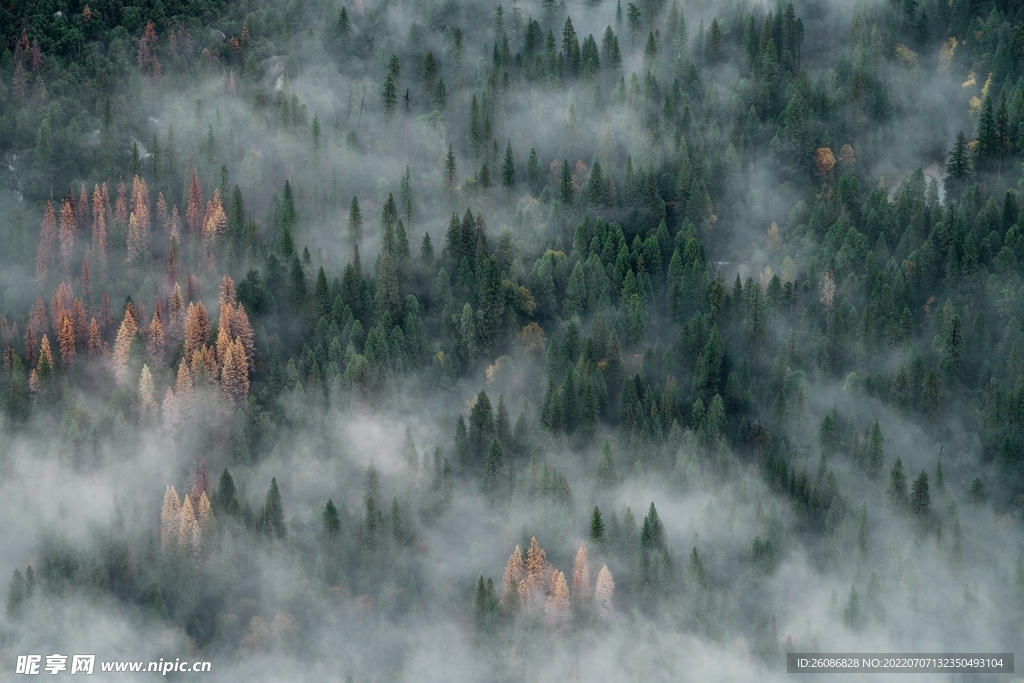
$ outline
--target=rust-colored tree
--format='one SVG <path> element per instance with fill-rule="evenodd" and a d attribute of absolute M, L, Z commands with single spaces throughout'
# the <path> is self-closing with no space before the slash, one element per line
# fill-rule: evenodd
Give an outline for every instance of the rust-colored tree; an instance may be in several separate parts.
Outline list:
<path fill-rule="evenodd" d="M 249 390 L 250 384 L 248 374 L 248 366 L 245 355 L 245 350 L 237 339 L 228 345 L 221 371 L 221 388 L 227 398 L 234 403 L 244 402 Z"/>
<path fill-rule="evenodd" d="M 76 355 L 76 340 L 74 326 L 71 317 L 68 313 L 64 313 L 61 318 L 59 323 L 57 339 L 60 352 L 62 365 L 66 368 L 70 368 L 74 366 Z"/>
<path fill-rule="evenodd" d="M 206 211 L 204 215 L 203 224 L 203 239 L 211 243 L 218 237 L 223 236 L 226 230 L 227 224 L 227 218 L 223 208 L 218 187 L 214 192 L 212 199 L 207 204 Z"/>
<path fill-rule="evenodd" d="M 827 178 L 831 177 L 836 161 L 833 153 L 831 149 L 827 147 L 821 147 L 816 149 L 815 162 L 815 175 L 820 178 Z"/>
<path fill-rule="evenodd" d="M 69 283 L 65 281 L 58 286 L 51 298 L 51 308 L 50 312 L 54 331 L 59 329 L 59 325 L 60 319 L 64 314 L 69 313 L 72 307 L 74 299 L 73 291 Z"/>
<path fill-rule="evenodd" d="M 545 551 L 539 547 L 535 537 L 532 537 L 530 546 L 527 551 L 527 555 L 523 590 L 521 590 L 523 600 L 528 606 L 533 607 L 543 604 L 549 570 Z"/>
<path fill-rule="evenodd" d="M 144 180 L 135 175 L 132 182 L 131 201 L 131 213 L 128 223 L 127 246 L 127 263 L 141 263 L 148 259 L 150 252 L 150 216 L 148 188 Z"/>
<path fill-rule="evenodd" d="M 59 238 L 61 255 L 61 275 L 66 279 L 70 277 L 70 265 L 74 250 L 78 221 L 76 213 L 72 205 L 72 201 L 65 199 L 61 205 Z"/>
<path fill-rule="evenodd" d="M 201 543 L 201 531 L 198 522 L 194 513 L 194 508 L 188 495 L 185 495 L 182 503 L 179 515 L 179 524 L 177 538 L 179 548 L 190 552 L 198 559 Z"/>
<path fill-rule="evenodd" d="M 201 350 L 209 343 L 210 331 L 210 322 L 204 305 L 201 301 L 196 303 L 190 303 L 186 313 L 184 327 L 184 352 L 186 357 L 191 357 L 195 350 Z"/>
<path fill-rule="evenodd" d="M 131 342 L 138 329 L 138 325 L 136 321 L 134 312 L 129 308 L 126 312 L 118 331 L 114 346 L 114 371 L 115 379 L 118 385 L 123 385 L 128 378 L 129 367 L 129 353 Z"/>
<path fill-rule="evenodd" d="M 102 347 L 102 342 L 99 325 L 95 317 L 92 317 L 89 327 L 87 347 L 87 354 L 90 359 L 97 357 L 101 353 Z"/>
<path fill-rule="evenodd" d="M 502 604 L 506 604 L 513 585 L 517 586 L 525 575 L 525 569 L 520 548 L 518 544 L 507 562 L 502 580 L 500 596 Z"/>

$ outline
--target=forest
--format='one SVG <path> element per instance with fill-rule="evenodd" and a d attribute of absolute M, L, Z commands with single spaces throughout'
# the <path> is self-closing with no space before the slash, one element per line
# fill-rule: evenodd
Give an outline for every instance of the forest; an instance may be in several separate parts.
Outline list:
<path fill-rule="evenodd" d="M 9 0 L 0 7 L 0 553 L 0 665 L 12 673 L 19 655 L 95 654 L 98 660 L 207 660 L 217 681 L 624 681 L 783 680 L 787 653 L 1024 653 L 1024 5 L 1011 0 L 199 0 Z M 932 680 L 982 680 L 948 673 Z"/>

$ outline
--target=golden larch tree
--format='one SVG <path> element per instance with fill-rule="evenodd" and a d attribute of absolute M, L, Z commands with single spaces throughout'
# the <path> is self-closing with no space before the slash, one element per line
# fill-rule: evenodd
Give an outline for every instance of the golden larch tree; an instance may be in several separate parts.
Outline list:
<path fill-rule="evenodd" d="M 198 522 L 194 513 L 194 509 L 189 496 L 185 495 L 181 506 L 177 539 L 180 549 L 191 551 L 193 555 L 198 558 L 201 542 L 201 531 Z"/>
<path fill-rule="evenodd" d="M 95 358 L 100 354 L 102 347 L 102 338 L 101 340 L 99 325 L 95 317 L 92 317 L 89 327 L 87 346 L 87 354 L 89 358 Z"/>
<path fill-rule="evenodd" d="M 612 609 L 612 599 L 615 585 L 612 575 L 607 566 L 603 566 L 598 575 L 595 592 L 595 599 L 597 604 L 599 616 L 606 620 Z"/>
<path fill-rule="evenodd" d="M 240 341 L 245 351 L 248 367 L 251 372 L 255 369 L 254 360 L 255 348 L 253 331 L 247 315 L 243 307 L 236 303 L 222 303 L 218 328 L 226 331 L 229 339 Z M 218 352 L 221 344 L 218 340 Z"/>
<path fill-rule="evenodd" d="M 101 278 L 106 279 L 107 267 L 106 245 L 107 241 L 106 224 L 106 214 L 107 210 L 104 199 L 106 194 L 105 185 L 102 193 L 98 185 L 94 186 L 92 201 L 93 205 L 92 216 L 92 249 L 94 258 L 99 266 Z"/>
<path fill-rule="evenodd" d="M 75 336 L 74 325 L 69 314 L 65 312 L 61 318 L 59 325 L 57 338 L 63 366 L 70 369 L 75 364 L 76 348 L 76 340 Z"/>
<path fill-rule="evenodd" d="M 204 239 L 211 242 L 216 238 L 221 236 L 225 233 L 227 225 L 227 218 L 222 205 L 219 190 L 219 188 L 214 190 L 213 198 L 208 202 L 204 216 L 203 235 Z"/>
<path fill-rule="evenodd" d="M 169 542 L 177 539 L 178 531 L 180 524 L 180 516 L 181 504 L 177 492 L 173 486 L 168 485 L 165 494 L 163 504 L 161 511 L 161 549 L 166 550 Z"/>
<path fill-rule="evenodd" d="M 117 334 L 114 346 L 114 373 L 116 381 L 119 386 L 124 384 L 128 376 L 128 370 L 129 352 L 132 339 L 138 330 L 138 326 L 133 312 L 130 307 L 126 312 Z"/>
<path fill-rule="evenodd" d="M 591 587 L 589 569 L 586 549 L 585 545 L 581 545 L 576 555 L 573 568 L 572 581 L 572 597 L 581 605 L 589 601 Z"/>
<path fill-rule="evenodd" d="M 518 585 L 525 575 L 525 569 L 519 545 L 518 544 L 507 562 L 502 580 L 500 596 L 503 604 L 506 599 L 513 583 Z"/>
<path fill-rule="evenodd" d="M 530 546 L 527 551 L 525 583 L 525 590 L 522 596 L 525 603 L 534 606 L 543 603 L 544 592 L 546 588 L 546 580 L 549 570 L 545 551 L 539 547 L 535 537 L 532 537 Z"/>
<path fill-rule="evenodd" d="M 36 262 L 36 276 L 37 284 L 41 287 L 48 277 L 53 265 L 54 256 L 53 252 L 56 235 L 56 219 L 51 201 L 48 200 L 45 206 L 40 232 L 40 241 L 37 249 Z"/>
<path fill-rule="evenodd" d="M 221 373 L 221 387 L 224 394 L 231 402 L 235 403 L 245 401 L 249 388 L 248 369 L 243 347 L 237 341 L 228 343 Z"/>
<path fill-rule="evenodd" d="M 37 368 L 41 365 L 47 365 L 50 369 L 54 368 L 54 364 L 51 347 L 47 335 L 44 334 L 41 340 L 38 358 Z"/>
<path fill-rule="evenodd" d="M 550 581 L 550 593 L 545 604 L 545 620 L 549 628 L 557 630 L 564 627 L 570 614 L 569 591 L 564 575 L 561 571 L 555 570 Z"/>
<path fill-rule="evenodd" d="M 205 491 L 200 494 L 198 509 L 198 520 L 203 541 L 207 544 L 215 538 L 216 530 L 216 523 L 214 513 L 207 493 Z"/>
<path fill-rule="evenodd" d="M 59 234 L 61 257 L 61 273 L 64 278 L 70 277 L 70 265 L 73 254 L 78 220 L 71 201 L 67 199 L 62 201 L 60 217 L 60 230 Z"/>
<path fill-rule="evenodd" d="M 164 366 L 166 350 L 166 338 L 160 312 L 159 301 L 155 308 L 153 317 L 149 326 L 149 336 L 147 342 L 147 355 L 150 362 L 154 368 L 160 368 Z"/>
<path fill-rule="evenodd" d="M 186 313 L 184 327 L 184 355 L 190 358 L 195 350 L 204 348 L 209 342 L 210 332 L 210 322 L 204 305 L 201 301 L 196 303 L 190 303 Z"/>

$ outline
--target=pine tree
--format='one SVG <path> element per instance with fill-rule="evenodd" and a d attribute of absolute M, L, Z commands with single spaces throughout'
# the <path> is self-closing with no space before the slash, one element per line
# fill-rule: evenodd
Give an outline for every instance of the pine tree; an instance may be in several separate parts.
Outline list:
<path fill-rule="evenodd" d="M 350 204 L 348 218 L 348 233 L 350 242 L 355 246 L 361 242 L 362 236 L 362 227 L 363 221 L 359 203 L 357 197 L 353 196 Z"/>
<path fill-rule="evenodd" d="M 501 446 L 496 438 L 491 441 L 486 454 L 484 464 L 483 486 L 484 492 L 492 503 L 497 502 L 501 496 L 505 478 L 504 459 Z"/>
<path fill-rule="evenodd" d="M 850 592 L 848 596 L 847 604 L 844 610 L 844 624 L 851 629 L 858 629 L 861 623 L 861 619 L 859 599 L 855 586 L 851 586 Z"/>
<path fill-rule="evenodd" d="M 906 475 L 901 458 L 897 457 L 893 466 L 890 472 L 890 480 L 887 492 L 890 502 L 899 510 L 905 509 L 908 505 L 907 484 Z"/>
<path fill-rule="evenodd" d="M 518 599 L 518 585 L 525 575 L 525 568 L 518 544 L 507 562 L 502 580 L 500 598 L 502 605 L 508 608 L 508 602 L 514 589 Z"/>
<path fill-rule="evenodd" d="M 457 165 L 452 146 L 449 146 L 444 165 L 444 176 L 445 176 L 450 208 L 454 209 L 455 201 L 455 194 L 457 178 Z"/>
<path fill-rule="evenodd" d="M 268 537 L 281 539 L 285 537 L 286 533 L 286 529 L 281 495 L 275 478 L 272 478 L 271 485 L 266 496 L 261 518 L 263 531 Z"/>
<path fill-rule="evenodd" d="M 943 182 L 947 201 L 958 201 L 967 185 L 971 172 L 971 166 L 967 141 L 962 131 L 959 131 L 946 166 L 946 176 Z"/>
<path fill-rule="evenodd" d="M 884 462 L 884 456 L 882 436 L 878 421 L 875 420 L 870 432 L 867 442 L 866 453 L 866 466 L 868 477 L 873 480 L 877 479 L 881 472 Z"/>
<path fill-rule="evenodd" d="M 510 195 L 514 192 L 516 185 L 516 177 L 514 157 L 509 137 L 507 144 L 502 167 L 502 182 L 507 191 Z"/>
<path fill-rule="evenodd" d="M 930 502 L 928 475 L 923 469 L 913 483 L 910 498 L 910 511 L 917 517 L 922 520 L 926 520 L 929 514 Z"/>
<path fill-rule="evenodd" d="M 216 509 L 222 513 L 226 513 L 232 500 L 236 498 L 236 490 L 233 478 L 226 467 L 222 472 L 218 481 L 218 486 L 214 498 L 216 505 Z"/>
<path fill-rule="evenodd" d="M 595 506 L 591 517 L 588 536 L 590 541 L 600 550 L 604 550 L 606 546 L 605 527 L 598 507 Z"/>
<path fill-rule="evenodd" d="M 597 472 L 595 478 L 595 484 L 598 489 L 605 490 L 609 490 L 615 486 L 618 480 L 611 449 L 610 442 L 606 439 L 603 443 L 598 461 Z"/>

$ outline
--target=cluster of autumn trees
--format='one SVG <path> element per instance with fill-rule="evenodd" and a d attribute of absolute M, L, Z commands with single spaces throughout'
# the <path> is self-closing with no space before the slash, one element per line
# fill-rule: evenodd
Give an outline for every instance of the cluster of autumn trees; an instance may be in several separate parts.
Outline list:
<path fill-rule="evenodd" d="M 611 573 L 606 565 L 601 568 L 595 584 L 591 584 L 589 563 L 585 544 L 581 545 L 574 560 L 570 586 L 563 572 L 551 566 L 535 538 L 531 538 L 530 545 L 524 556 L 518 545 L 507 562 L 502 579 L 499 593 L 495 595 L 493 581 L 479 577 L 474 598 L 474 618 L 477 628 L 482 632 L 492 631 L 502 618 L 515 619 L 518 615 L 543 614 L 545 625 L 554 630 L 562 630 L 573 621 L 584 621 L 595 616 L 605 621 L 611 613 L 615 584 Z"/>

